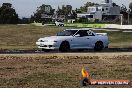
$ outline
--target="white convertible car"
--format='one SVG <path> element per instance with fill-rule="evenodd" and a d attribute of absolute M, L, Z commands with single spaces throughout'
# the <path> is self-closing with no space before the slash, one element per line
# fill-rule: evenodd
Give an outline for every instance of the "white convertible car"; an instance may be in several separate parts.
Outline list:
<path fill-rule="evenodd" d="M 38 39 L 38 42 L 37 40 L 36 45 L 37 45 L 39 49 L 40 47 L 43 51 L 48 52 L 48 51 L 56 49 L 63 52 L 66 52 L 72 49 L 84 50 L 87 49 L 94 49 L 95 51 L 99 51 L 105 48 L 108 48 L 108 44 L 109 44 L 107 33 L 96 33 L 90 30 L 86 29 L 67 29 L 65 30 L 61 32 L 60 32 L 55 36 L 46 37 Z"/>

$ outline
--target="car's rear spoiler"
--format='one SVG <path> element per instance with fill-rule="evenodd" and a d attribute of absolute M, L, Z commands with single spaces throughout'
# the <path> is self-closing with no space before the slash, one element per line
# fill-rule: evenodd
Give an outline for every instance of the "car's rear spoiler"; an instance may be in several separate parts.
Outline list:
<path fill-rule="evenodd" d="M 100 35 L 107 36 L 107 33 L 97 33 L 95 34 Z"/>

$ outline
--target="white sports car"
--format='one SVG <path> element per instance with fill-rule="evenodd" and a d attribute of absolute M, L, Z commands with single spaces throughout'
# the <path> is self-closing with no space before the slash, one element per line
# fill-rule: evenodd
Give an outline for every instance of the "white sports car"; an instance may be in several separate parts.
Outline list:
<path fill-rule="evenodd" d="M 37 40 L 36 45 L 44 51 L 48 51 L 56 49 L 62 51 L 62 52 L 66 52 L 72 49 L 84 50 L 85 49 L 94 49 L 95 51 L 99 51 L 105 48 L 108 48 L 108 44 L 109 44 L 107 33 L 96 33 L 88 29 L 67 29 L 62 32 L 59 32 L 56 36 L 46 37 L 38 39 L 38 42 Z"/>
<path fill-rule="evenodd" d="M 55 25 L 58 26 L 64 26 L 64 22 L 59 21 L 55 21 Z"/>

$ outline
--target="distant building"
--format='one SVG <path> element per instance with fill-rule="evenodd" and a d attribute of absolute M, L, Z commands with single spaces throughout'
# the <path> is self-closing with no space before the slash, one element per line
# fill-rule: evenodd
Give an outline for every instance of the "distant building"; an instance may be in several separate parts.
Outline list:
<path fill-rule="evenodd" d="M 99 20 L 100 21 L 104 19 L 106 17 L 113 17 L 121 15 L 120 14 L 120 7 L 116 5 L 113 5 L 112 0 L 102 0 L 101 4 L 90 7 L 89 6 L 86 13 L 81 13 L 77 14 L 78 19 L 79 18 L 83 18 L 81 17 L 86 18 L 87 18 L 94 21 L 95 20 Z"/>

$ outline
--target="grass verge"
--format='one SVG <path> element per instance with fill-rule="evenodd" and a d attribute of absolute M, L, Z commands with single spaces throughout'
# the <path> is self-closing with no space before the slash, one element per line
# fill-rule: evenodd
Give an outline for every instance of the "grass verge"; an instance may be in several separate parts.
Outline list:
<path fill-rule="evenodd" d="M 67 28 L 68 27 L 62 27 L 50 26 L 46 26 L 40 27 L 42 26 L 26 25 L 0 25 L 0 49 L 35 49 L 37 48 L 35 42 L 41 37 L 49 36 L 54 35 L 58 32 L 59 32 Z M 126 48 L 132 48 L 132 36 L 131 38 L 132 33 L 127 33 L 127 32 L 125 33 L 121 31 L 102 31 L 104 30 L 96 31 L 94 29 L 95 32 L 108 33 L 109 40 L 110 42 L 109 47 Z"/>
<path fill-rule="evenodd" d="M 71 26 L 80 27 L 84 27 L 97 28 L 104 28 L 105 24 L 95 24 L 97 23 L 91 24 L 79 23 L 73 23 L 71 24 L 65 24 L 65 26 Z"/>

